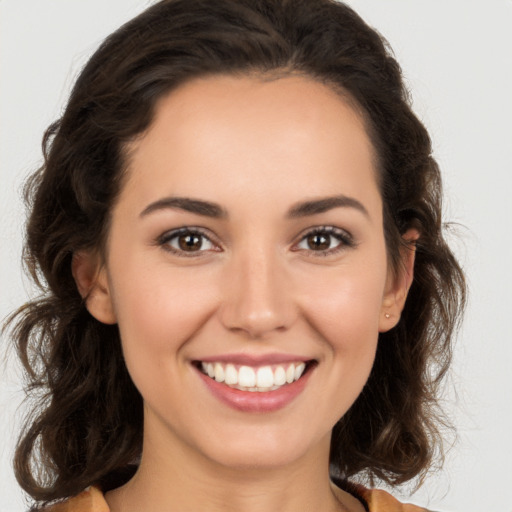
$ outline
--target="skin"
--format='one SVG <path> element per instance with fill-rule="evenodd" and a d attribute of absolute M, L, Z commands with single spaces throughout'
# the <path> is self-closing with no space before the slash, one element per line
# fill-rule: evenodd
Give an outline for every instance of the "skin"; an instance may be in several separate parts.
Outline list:
<path fill-rule="evenodd" d="M 389 270 L 383 231 L 382 202 L 376 182 L 373 149 L 360 116 L 343 98 L 324 85 L 304 77 L 292 76 L 272 80 L 219 76 L 190 81 L 161 100 L 151 127 L 131 145 L 127 179 L 113 211 L 105 259 L 84 251 L 75 255 L 73 269 L 78 287 L 87 300 L 88 309 L 99 321 L 119 324 L 127 367 L 144 400 L 144 440 L 141 466 L 132 481 L 105 496 L 112 512 L 191 510 L 263 512 L 309 510 L 364 510 L 359 502 L 329 483 L 328 464 L 331 430 L 360 394 L 373 364 L 379 332 L 392 328 L 398 321 L 412 277 L 414 251 L 404 253 L 404 268 L 398 273 Z M 233 352 L 254 355 L 295 354 L 317 361 L 302 392 L 284 408 L 271 412 L 243 412 L 223 404 L 207 389 L 191 362 Z M 171 197 L 191 198 L 217 204 L 225 215 L 215 218 L 173 207 L 162 207 L 161 200 Z M 167 233 L 182 227 L 200 228 L 206 237 L 200 250 L 175 252 L 179 239 Z M 289 214 L 300 203 L 340 195 L 351 198 L 353 204 L 333 207 L 319 213 Z M 310 229 L 329 226 L 349 235 L 348 243 L 326 232 L 328 250 L 321 250 L 306 237 Z"/>

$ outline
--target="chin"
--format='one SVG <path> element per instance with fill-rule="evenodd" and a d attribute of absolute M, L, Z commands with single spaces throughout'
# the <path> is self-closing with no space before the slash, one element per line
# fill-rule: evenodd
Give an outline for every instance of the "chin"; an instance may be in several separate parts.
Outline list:
<path fill-rule="evenodd" d="M 298 434 L 297 430 L 290 432 L 290 429 L 283 429 L 280 433 L 266 432 L 263 428 L 255 434 L 241 437 L 231 436 L 222 446 L 213 448 L 210 453 L 210 459 L 225 467 L 240 470 L 252 471 L 277 469 L 285 467 L 307 458 L 309 453 L 318 455 L 319 451 L 325 452 L 328 456 L 330 444 L 330 433 L 321 440 L 312 439 L 308 442 Z"/>

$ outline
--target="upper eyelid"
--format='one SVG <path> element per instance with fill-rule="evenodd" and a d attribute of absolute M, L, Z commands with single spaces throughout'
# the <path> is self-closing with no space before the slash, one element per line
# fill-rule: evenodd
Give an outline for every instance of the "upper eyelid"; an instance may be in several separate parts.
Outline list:
<path fill-rule="evenodd" d="M 344 249 L 355 248 L 358 244 L 352 234 L 348 230 L 330 225 L 325 225 L 323 226 L 315 226 L 302 231 L 300 235 L 295 240 L 293 243 L 292 248 L 297 247 L 309 235 L 317 233 L 324 233 L 337 238 L 340 240 L 340 244 L 334 248 L 316 251 L 311 250 L 307 251 L 310 252 L 316 256 L 334 254 Z M 298 251 L 300 249 L 294 249 Z"/>
<path fill-rule="evenodd" d="M 180 227 L 168 230 L 161 234 L 157 239 L 157 243 L 163 244 L 174 237 L 184 233 L 194 233 L 206 237 L 210 242 L 218 247 L 223 247 L 219 239 L 212 231 L 207 228 L 196 226 L 182 226 Z M 303 230 L 291 241 L 292 245 L 296 245 L 302 241 L 305 237 L 314 233 L 327 233 L 330 235 L 336 236 L 337 235 L 354 245 L 356 245 L 356 241 L 351 233 L 345 229 L 330 225 L 318 225 L 316 226 L 312 226 Z"/>
<path fill-rule="evenodd" d="M 201 235 L 210 241 L 214 246 L 220 247 L 221 245 L 217 237 L 208 229 L 197 226 L 182 226 L 182 227 L 171 229 L 166 231 L 159 236 L 158 236 L 156 240 L 157 244 L 163 245 L 167 243 L 172 239 L 177 236 L 188 233 Z"/>
<path fill-rule="evenodd" d="M 314 226 L 303 230 L 299 235 L 294 239 L 300 241 L 307 236 L 313 233 L 327 233 L 334 236 L 338 235 L 351 240 L 354 241 L 354 237 L 348 230 L 334 226 L 330 225 L 321 225 L 317 226 Z"/>
<path fill-rule="evenodd" d="M 202 235 L 210 239 L 216 237 L 212 235 L 211 231 L 205 228 L 197 226 L 184 226 L 180 227 L 167 230 L 161 234 L 158 238 L 161 239 L 167 238 L 171 238 L 174 236 L 184 233 L 194 233 Z"/>

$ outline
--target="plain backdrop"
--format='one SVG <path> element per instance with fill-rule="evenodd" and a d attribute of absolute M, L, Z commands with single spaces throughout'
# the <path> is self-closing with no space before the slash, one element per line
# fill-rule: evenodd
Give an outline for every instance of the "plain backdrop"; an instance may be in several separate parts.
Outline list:
<path fill-rule="evenodd" d="M 451 237 L 456 251 L 466 271 L 470 289 L 470 302 L 456 348 L 454 368 L 446 388 L 445 404 L 458 429 L 458 440 L 448 453 L 445 469 L 430 476 L 421 489 L 407 499 L 435 510 L 456 512 L 511 511 L 510 492 L 512 488 L 512 338 L 510 326 L 512 315 L 512 0 L 351 0 L 350 4 L 388 39 L 404 71 L 416 112 L 429 128 L 445 181 L 445 218 L 460 224 L 457 237 Z M 41 161 L 40 143 L 45 126 L 59 116 L 77 72 L 105 36 L 149 5 L 149 0 L 0 0 L 0 255 L 0 319 L 23 303 L 32 289 L 20 266 L 24 212 L 20 189 L 23 180 Z M 27 508 L 12 474 L 11 460 L 23 410 L 20 377 L 14 357 L 0 364 L 0 511 L 21 512 Z M 2 361 L 9 341 L 4 337 L 0 346 Z"/>

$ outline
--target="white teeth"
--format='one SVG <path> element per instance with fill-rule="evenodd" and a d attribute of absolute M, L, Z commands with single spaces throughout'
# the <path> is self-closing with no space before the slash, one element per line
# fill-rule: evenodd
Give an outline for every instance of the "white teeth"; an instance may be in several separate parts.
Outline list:
<path fill-rule="evenodd" d="M 219 382 L 224 382 L 225 378 L 225 374 L 223 366 L 219 363 L 215 363 L 214 372 L 215 372 L 214 376 L 216 381 Z"/>
<path fill-rule="evenodd" d="M 244 365 L 240 366 L 238 370 L 234 364 L 227 364 L 219 362 L 209 363 L 201 362 L 201 368 L 203 372 L 213 379 L 220 383 L 224 382 L 227 385 L 234 388 L 254 392 L 263 392 L 275 390 L 286 384 L 290 384 L 299 379 L 304 372 L 307 365 L 303 362 L 292 363 L 287 365 L 268 365 L 257 368 Z"/>
<path fill-rule="evenodd" d="M 278 366 L 275 371 L 274 374 L 274 385 L 279 386 L 283 386 L 286 382 L 286 373 L 283 367 L 282 366 Z"/>
<path fill-rule="evenodd" d="M 256 387 L 272 387 L 274 384 L 274 374 L 270 366 L 261 367 L 257 370 L 256 377 Z"/>
<path fill-rule="evenodd" d="M 304 371 L 305 367 L 305 365 L 304 363 L 300 363 L 299 365 L 295 367 L 294 377 L 296 381 L 297 380 L 301 377 L 301 376 Z"/>
<path fill-rule="evenodd" d="M 290 364 L 286 371 L 286 381 L 288 384 L 293 382 L 295 378 L 295 366 L 292 364 L 291 366 Z"/>
<path fill-rule="evenodd" d="M 226 366 L 225 375 L 225 383 L 229 385 L 234 385 L 238 383 L 238 373 L 236 369 L 233 364 L 229 364 Z"/>
<path fill-rule="evenodd" d="M 241 386 L 250 388 L 255 387 L 256 383 L 256 376 L 255 372 L 251 367 L 245 366 L 241 366 L 238 373 L 238 384 Z"/>

